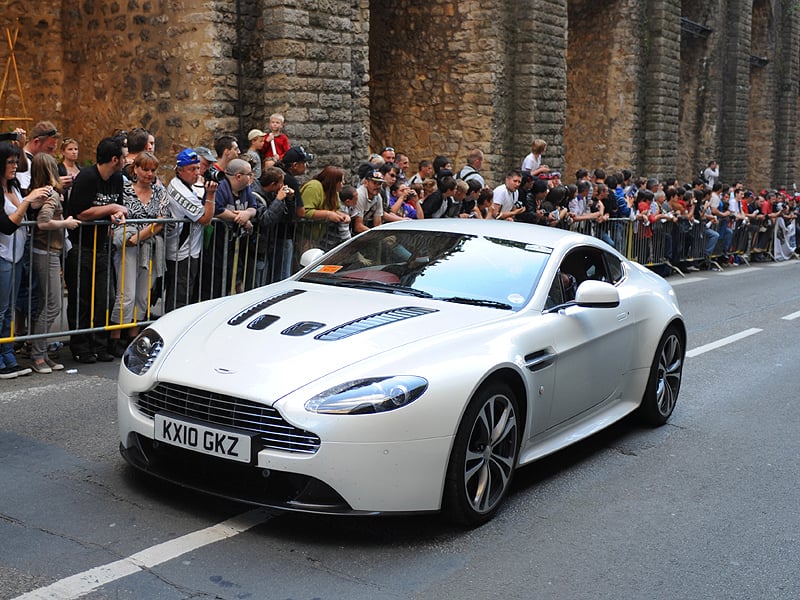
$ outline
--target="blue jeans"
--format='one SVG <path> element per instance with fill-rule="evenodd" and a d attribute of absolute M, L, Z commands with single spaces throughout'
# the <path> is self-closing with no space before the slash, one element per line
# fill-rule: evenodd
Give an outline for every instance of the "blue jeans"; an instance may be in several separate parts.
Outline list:
<path fill-rule="evenodd" d="M 706 243 L 705 254 L 707 256 L 711 256 L 718 241 L 720 236 L 718 232 L 713 229 L 707 226 L 704 230 L 704 235 Z"/>
<path fill-rule="evenodd" d="M 21 261 L 14 263 L 0 258 L 0 338 L 9 337 L 11 332 L 11 323 L 14 311 L 12 307 L 18 295 L 22 279 L 22 265 Z M 0 368 L 15 366 L 17 362 L 14 352 L 14 343 L 9 342 L 0 344 Z"/>

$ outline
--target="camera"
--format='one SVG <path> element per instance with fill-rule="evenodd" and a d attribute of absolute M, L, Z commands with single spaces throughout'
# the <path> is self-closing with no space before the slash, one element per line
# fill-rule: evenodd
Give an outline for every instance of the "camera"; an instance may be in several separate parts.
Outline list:
<path fill-rule="evenodd" d="M 19 139 L 19 134 L 15 132 L 9 132 L 5 133 L 0 133 L 0 142 L 5 141 L 18 141 Z"/>
<path fill-rule="evenodd" d="M 225 173 L 212 164 L 202 175 L 205 181 L 213 181 L 219 183 L 225 179 Z"/>

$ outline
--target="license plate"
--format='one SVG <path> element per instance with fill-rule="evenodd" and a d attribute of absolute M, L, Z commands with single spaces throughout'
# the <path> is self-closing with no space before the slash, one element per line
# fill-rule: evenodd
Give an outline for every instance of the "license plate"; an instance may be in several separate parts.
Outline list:
<path fill-rule="evenodd" d="M 155 416 L 155 439 L 161 442 L 225 459 L 246 463 L 252 462 L 252 435 L 243 434 L 236 430 L 220 427 L 211 427 L 197 422 L 175 417 L 158 412 Z"/>

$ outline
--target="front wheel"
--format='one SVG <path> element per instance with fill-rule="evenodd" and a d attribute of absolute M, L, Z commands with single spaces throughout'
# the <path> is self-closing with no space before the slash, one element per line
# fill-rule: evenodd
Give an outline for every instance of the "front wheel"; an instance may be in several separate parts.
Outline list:
<path fill-rule="evenodd" d="M 659 426 L 667 422 L 676 405 L 680 388 L 685 352 L 683 340 L 676 328 L 671 327 L 665 333 L 660 341 L 652 364 L 647 386 L 640 408 L 640 415 L 648 425 Z"/>
<path fill-rule="evenodd" d="M 445 485 L 443 507 L 450 519 L 460 525 L 477 526 L 491 519 L 499 508 L 510 486 L 517 461 L 520 443 L 520 434 L 518 420 L 518 403 L 513 393 L 507 386 L 499 383 L 489 385 L 479 391 L 471 401 L 458 428 L 450 458 Z"/>

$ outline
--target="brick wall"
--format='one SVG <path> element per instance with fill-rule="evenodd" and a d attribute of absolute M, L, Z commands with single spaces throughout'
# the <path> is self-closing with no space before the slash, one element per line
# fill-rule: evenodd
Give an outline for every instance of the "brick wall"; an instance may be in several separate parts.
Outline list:
<path fill-rule="evenodd" d="M 290 139 L 320 156 L 312 171 L 330 161 L 351 169 L 372 150 L 389 143 L 409 154 L 413 162 L 444 152 L 460 168 L 469 149 L 478 146 L 486 152 L 485 175 L 496 184 L 506 169 L 518 165 L 536 136 L 548 140 L 546 163 L 569 174 L 579 167 L 632 168 L 636 172 L 689 179 L 712 157 L 720 160 L 724 180 L 746 179 L 749 184 L 791 184 L 798 175 L 798 78 L 800 74 L 800 13 L 779 0 L 448 0 L 380 2 L 376 0 L 297 0 L 290 5 L 281 0 L 52 0 L 38 4 L 9 0 L 0 15 L 0 28 L 21 26 L 16 52 L 28 113 L 34 121 L 49 117 L 64 133 L 80 140 L 83 159 L 91 159 L 96 141 L 116 128 L 146 127 L 156 133 L 159 157 L 167 164 L 183 145 L 209 144 L 222 132 L 244 136 L 251 127 L 266 127 L 269 113 L 283 112 Z M 12 78 L 0 103 L 0 117 L 22 111 Z M 708 34 L 694 39 L 681 30 L 681 15 L 711 28 Z M 763 67 L 751 67 L 750 55 L 763 53 L 770 61 Z M 4 65 L 9 50 L 0 43 L 0 65 Z M 5 130 L 20 123 L 4 122 Z"/>
<path fill-rule="evenodd" d="M 566 181 L 573 182 L 575 171 L 579 168 L 630 168 L 639 171 L 644 133 L 642 126 L 643 92 L 640 79 L 645 64 L 644 39 L 641 34 L 644 24 L 644 16 L 640 2 L 633 0 L 617 0 L 606 3 L 596 3 L 589 0 L 569 0 L 569 45 L 567 49 L 567 118 L 564 136 L 566 151 Z"/>

